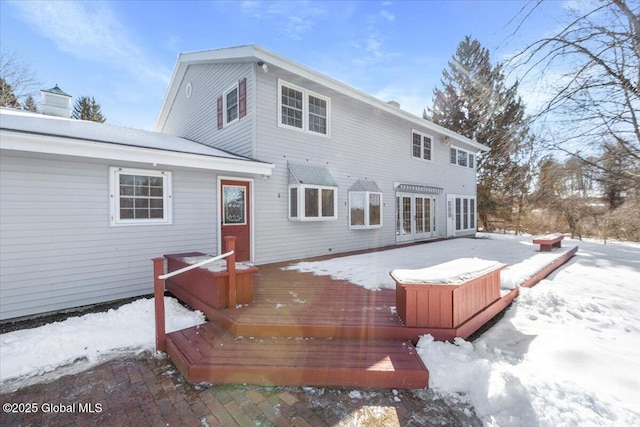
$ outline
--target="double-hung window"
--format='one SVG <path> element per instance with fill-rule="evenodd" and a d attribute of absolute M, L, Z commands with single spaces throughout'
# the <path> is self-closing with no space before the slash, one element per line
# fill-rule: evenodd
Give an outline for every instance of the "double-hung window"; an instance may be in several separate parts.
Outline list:
<path fill-rule="evenodd" d="M 325 186 L 299 184 L 301 185 L 289 185 L 289 220 L 314 221 L 332 220 L 337 219 L 337 188 Z"/>
<path fill-rule="evenodd" d="M 475 156 L 473 153 L 454 147 L 450 147 L 450 164 L 471 168 L 475 168 Z"/>
<path fill-rule="evenodd" d="M 171 214 L 171 172 L 148 170 L 117 168 L 113 167 L 110 170 L 110 225 L 117 225 L 170 224 L 172 219 Z"/>
<path fill-rule="evenodd" d="M 238 87 L 237 85 L 225 92 L 223 97 L 224 103 L 224 124 L 226 125 L 238 119 Z"/>
<path fill-rule="evenodd" d="M 283 81 L 278 80 L 278 126 L 288 128 L 297 129 L 306 132 L 326 136 L 330 136 L 330 99 L 305 89 Z"/>
<path fill-rule="evenodd" d="M 243 78 L 225 91 L 216 99 L 217 109 L 217 129 L 221 130 L 225 127 L 243 118 L 247 113 L 247 79 Z"/>
<path fill-rule="evenodd" d="M 432 137 L 414 130 L 412 133 L 412 157 L 417 159 L 430 160 L 432 159 Z"/>

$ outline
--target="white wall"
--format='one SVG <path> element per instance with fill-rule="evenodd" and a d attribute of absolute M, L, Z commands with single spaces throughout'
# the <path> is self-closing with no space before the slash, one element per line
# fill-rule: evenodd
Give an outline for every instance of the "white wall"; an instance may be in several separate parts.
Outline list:
<path fill-rule="evenodd" d="M 216 252 L 216 174 L 189 170 L 172 170 L 173 190 L 173 225 L 160 225 L 117 227 L 109 226 L 109 166 L 148 168 L 150 165 L 120 164 L 37 157 L 33 155 L 1 152 L 0 161 L 0 319 L 6 319 L 151 293 L 153 289 L 152 258 L 165 254 L 191 251 Z"/>
<path fill-rule="evenodd" d="M 445 189 L 437 197 L 437 237 L 446 237 L 446 194 L 476 195 L 475 170 L 449 164 L 449 145 L 445 144 L 443 136 L 373 107 L 294 76 L 272 68 L 268 74 L 257 73 L 256 122 L 257 128 L 256 159 L 277 164 L 270 179 L 256 181 L 255 195 L 256 207 L 256 262 L 264 263 L 396 244 L 395 203 L 394 182 L 400 182 L 436 186 Z M 325 166 L 338 182 L 338 219 L 334 221 L 310 222 L 297 222 L 287 220 L 288 196 L 288 175 L 287 162 Z M 286 81 L 331 98 L 331 138 L 278 127 L 277 120 L 277 77 Z M 352 230 L 348 229 L 348 190 L 357 179 L 372 179 L 384 192 L 383 229 Z M 416 130 L 433 136 L 432 162 L 412 158 L 412 130 Z"/>

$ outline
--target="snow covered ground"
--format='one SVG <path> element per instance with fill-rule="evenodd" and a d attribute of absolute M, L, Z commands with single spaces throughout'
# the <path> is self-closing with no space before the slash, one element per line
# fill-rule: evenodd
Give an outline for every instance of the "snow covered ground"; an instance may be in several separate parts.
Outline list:
<path fill-rule="evenodd" d="M 525 289 L 499 322 L 473 343 L 459 340 L 454 344 L 433 341 L 430 336 L 421 337 L 417 348 L 430 372 L 430 388 L 450 399 L 472 404 L 486 426 L 621 426 L 640 425 L 640 258 L 640 245 L 564 240 L 564 247 L 580 245 L 579 252 L 570 262 L 532 289 Z M 0 335 L 0 385 L 14 389 L 38 378 L 48 378 L 64 370 L 59 367 L 77 366 L 81 369 L 125 353 L 154 349 L 153 300 L 142 299 L 105 313 L 89 314 L 33 329 L 16 331 Z M 541 254 L 528 236 L 480 235 L 480 239 L 459 239 L 323 261 L 299 263 L 292 268 L 346 279 L 370 289 L 394 287 L 389 271 L 396 269 L 419 269 L 462 257 L 477 258 L 509 264 L 502 274 L 502 288 L 511 289 L 558 256 L 558 251 Z M 187 310 L 172 299 L 166 298 L 168 332 L 204 322 L 202 313 Z"/>
<path fill-rule="evenodd" d="M 460 339 L 453 344 L 434 341 L 431 336 L 423 336 L 417 345 L 419 353 L 430 372 L 430 388 L 441 394 L 472 404 L 485 426 L 640 426 L 640 245 L 564 240 L 562 248 L 579 245 L 578 254 L 563 267 L 531 289 L 522 288 L 519 296 L 500 321 L 473 343 Z M 458 257 L 476 257 L 510 264 L 502 273 L 502 287 L 509 290 L 556 257 L 558 251 L 539 253 L 531 242 L 531 237 L 479 234 L 480 240 L 460 239 L 324 261 L 299 263 L 292 268 L 345 279 L 371 289 L 393 287 L 394 283 L 387 272 L 397 268 L 416 269 L 438 264 Z"/>
<path fill-rule="evenodd" d="M 47 381 L 61 375 L 82 370 L 119 356 L 124 352 L 138 352 L 155 349 L 155 320 L 153 298 L 136 300 L 119 308 L 100 313 L 92 313 L 31 329 L 19 330 L 0 335 L 0 391 L 5 392 L 39 380 Z M 201 312 L 190 310 L 179 304 L 176 299 L 165 297 L 166 326 L 167 333 L 199 324 L 206 320 Z"/>

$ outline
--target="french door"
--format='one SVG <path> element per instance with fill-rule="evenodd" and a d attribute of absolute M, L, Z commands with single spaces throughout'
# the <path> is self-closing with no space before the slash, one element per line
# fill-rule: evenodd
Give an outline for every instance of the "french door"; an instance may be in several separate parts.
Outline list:
<path fill-rule="evenodd" d="M 422 194 L 398 193 L 396 196 L 396 235 L 398 241 L 408 241 L 424 239 L 435 236 L 436 206 L 436 197 Z"/>

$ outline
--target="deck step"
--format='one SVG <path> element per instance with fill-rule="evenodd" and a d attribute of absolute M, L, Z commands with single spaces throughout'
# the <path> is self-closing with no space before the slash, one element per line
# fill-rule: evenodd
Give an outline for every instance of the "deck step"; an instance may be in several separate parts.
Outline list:
<path fill-rule="evenodd" d="M 208 322 L 201 325 L 167 334 L 167 352 L 180 371 L 189 382 L 223 383 L 298 386 L 330 386 L 413 389 L 426 388 L 428 384 L 428 372 L 411 341 L 395 340 L 362 340 L 272 337 L 268 338 L 236 337 L 214 322 Z"/>

